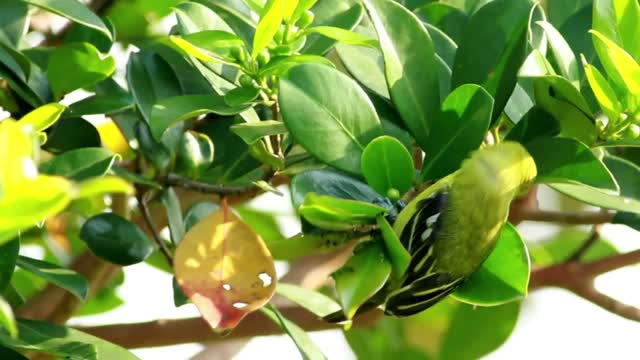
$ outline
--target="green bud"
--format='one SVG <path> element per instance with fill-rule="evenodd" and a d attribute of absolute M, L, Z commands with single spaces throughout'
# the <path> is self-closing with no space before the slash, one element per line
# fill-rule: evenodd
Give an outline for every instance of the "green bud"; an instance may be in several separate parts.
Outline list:
<path fill-rule="evenodd" d="M 632 125 L 627 126 L 624 131 L 623 138 L 630 139 L 636 139 L 636 138 L 640 137 L 640 126 L 639 126 L 635 124 L 630 124 Z"/>
<path fill-rule="evenodd" d="M 256 59 L 260 67 L 261 67 L 267 64 L 270 60 L 270 56 L 269 52 L 270 51 L 264 50 L 258 54 L 257 59 Z"/>
<path fill-rule="evenodd" d="M 270 52 L 272 57 L 279 56 L 287 56 L 291 54 L 292 53 L 291 48 L 289 45 L 279 45 L 272 49 Z"/>
<path fill-rule="evenodd" d="M 250 76 L 246 74 L 240 75 L 239 82 L 242 87 L 253 87 L 253 78 Z"/>
<path fill-rule="evenodd" d="M 397 189 L 393 188 L 390 188 L 387 193 L 387 197 L 393 201 L 398 201 L 396 200 L 400 199 L 400 193 Z"/>
<path fill-rule="evenodd" d="M 313 23 L 315 16 L 313 12 L 309 10 L 306 10 L 300 17 L 297 23 L 298 27 L 302 29 L 306 28 L 307 27 Z"/>
<path fill-rule="evenodd" d="M 299 52 L 303 48 L 306 43 L 306 36 L 299 36 L 294 42 L 289 45 L 294 53 L 297 52 Z"/>
<path fill-rule="evenodd" d="M 237 62 L 241 64 L 242 62 L 243 64 L 246 59 L 246 54 L 243 48 L 239 46 L 235 46 L 230 49 L 230 53 L 233 58 L 237 60 Z"/>
<path fill-rule="evenodd" d="M 282 25 L 277 31 L 273 39 L 276 44 L 280 44 L 283 42 L 284 36 L 284 28 Z"/>

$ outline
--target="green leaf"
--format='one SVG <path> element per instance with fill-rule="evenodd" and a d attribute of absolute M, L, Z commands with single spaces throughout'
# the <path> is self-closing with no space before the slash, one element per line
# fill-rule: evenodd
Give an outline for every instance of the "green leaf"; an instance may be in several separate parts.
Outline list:
<path fill-rule="evenodd" d="M 5 2 L 0 3 L 0 43 L 6 44 L 14 48 L 18 48 L 21 40 L 26 31 L 27 24 L 29 19 L 28 8 L 26 4 L 18 1 Z"/>
<path fill-rule="evenodd" d="M 48 132 L 48 139 L 43 148 L 53 153 L 61 153 L 78 148 L 89 147 L 97 147 L 101 146 L 101 141 L 100 136 L 96 128 L 89 122 L 81 118 L 61 118 Z"/>
<path fill-rule="evenodd" d="M 593 29 L 599 32 L 622 47 L 634 57 L 636 61 L 640 61 L 640 46 L 638 43 L 636 35 L 640 32 L 640 6 L 637 1 L 631 0 L 595 0 L 593 8 Z"/>
<path fill-rule="evenodd" d="M 363 152 L 361 162 L 362 172 L 368 184 L 380 194 L 386 197 L 390 190 L 395 189 L 402 195 L 411 188 L 415 175 L 413 160 L 411 155 L 401 142 L 390 136 L 381 136 L 369 143 Z"/>
<path fill-rule="evenodd" d="M 297 210 L 302 204 L 307 194 L 312 193 L 319 195 L 327 195 L 335 198 L 355 200 L 366 202 L 372 202 L 381 196 L 365 183 L 343 174 L 334 171 L 326 170 L 309 170 L 296 175 L 292 180 L 290 184 L 292 203 Z"/>
<path fill-rule="evenodd" d="M 0 294 L 4 293 L 5 289 L 9 286 L 15 267 L 20 247 L 20 243 L 18 239 L 17 239 L 0 246 Z"/>
<path fill-rule="evenodd" d="M 10 337 L 15 338 L 18 334 L 18 330 L 13 312 L 11 306 L 6 302 L 2 296 L 0 296 L 0 325 L 4 327 L 8 332 Z"/>
<path fill-rule="evenodd" d="M 154 245 L 147 237 L 138 226 L 119 216 L 111 213 L 104 213 L 95 216 L 86 221 L 83 225 L 80 232 L 80 238 L 85 241 L 90 249 L 98 256 L 110 262 L 121 265 L 131 265 L 145 260 L 154 251 Z"/>
<path fill-rule="evenodd" d="M 19 256 L 17 260 L 17 266 L 34 274 L 68 291 L 78 298 L 82 300 L 86 299 L 89 289 L 88 281 L 81 275 L 71 270 L 57 265 L 23 256 Z"/>
<path fill-rule="evenodd" d="M 111 168 L 111 171 L 117 176 L 128 182 L 145 185 L 155 189 L 159 190 L 163 187 L 156 182 L 148 179 L 139 174 L 120 167 L 115 166 Z"/>
<path fill-rule="evenodd" d="M 286 134 L 287 130 L 285 126 L 282 122 L 273 120 L 266 120 L 254 123 L 242 123 L 231 126 L 230 130 L 243 139 L 247 144 L 251 145 L 257 142 L 266 136 Z"/>
<path fill-rule="evenodd" d="M 632 162 L 622 158 L 610 155 L 606 155 L 603 160 L 604 163 L 612 174 L 619 186 L 620 190 L 620 195 L 640 200 L 640 167 Z"/>
<path fill-rule="evenodd" d="M 325 316 L 341 310 L 341 308 L 339 304 L 329 297 L 319 292 L 300 287 L 295 285 L 279 282 L 277 285 L 276 292 L 280 295 L 290 300 L 313 313 L 320 318 Z"/>
<path fill-rule="evenodd" d="M 70 43 L 57 48 L 50 56 L 47 68 L 47 75 L 55 98 L 60 99 L 63 95 L 79 88 L 86 87 L 94 84 L 109 77 L 115 70 L 115 59 L 111 56 L 102 56 L 98 50 L 92 45 L 88 43 Z"/>
<path fill-rule="evenodd" d="M 194 204 L 187 210 L 184 219 L 184 228 L 186 232 L 194 225 L 202 219 L 207 216 L 221 208 L 217 203 L 207 201 L 203 201 Z"/>
<path fill-rule="evenodd" d="M 431 2 L 414 10 L 414 12 L 421 20 L 436 27 L 445 33 L 458 44 L 459 44 L 462 38 L 464 29 L 468 21 L 468 16 L 461 10 L 446 3 L 438 2 Z"/>
<path fill-rule="evenodd" d="M 424 149 L 429 145 L 428 139 L 432 124 L 440 109 L 439 79 L 437 71 L 436 55 L 431 38 L 419 19 L 400 5 L 390 0 L 366 0 L 364 3 L 378 35 L 384 59 L 386 80 L 391 98 L 401 116 L 403 121 L 419 145 Z M 420 46 L 416 47 L 417 42 Z"/>
<path fill-rule="evenodd" d="M 281 56 L 273 58 L 263 67 L 259 71 L 258 76 L 263 77 L 274 75 L 279 76 L 285 75 L 290 69 L 299 64 L 314 63 L 335 67 L 335 66 L 331 61 L 324 57 L 315 55 L 293 55 L 289 56 Z"/>
<path fill-rule="evenodd" d="M 441 355 L 442 359 L 477 359 L 481 358 L 497 349 L 506 342 L 516 326 L 521 306 L 518 301 L 500 306 L 487 308 L 464 305 L 458 306 L 453 314 L 451 323 L 442 341 Z"/>
<path fill-rule="evenodd" d="M 483 142 L 491 120 L 494 102 L 490 94 L 481 87 L 473 84 L 466 84 L 453 91 L 444 101 L 440 115 L 433 119 L 433 128 L 427 146 L 422 148 L 425 152 L 425 163 L 422 174 L 424 180 L 439 179 L 451 173 L 459 168 L 463 160 L 467 158 L 470 152 L 477 149 Z"/>
<path fill-rule="evenodd" d="M 40 164 L 39 169 L 42 173 L 56 175 L 64 176 L 77 181 L 83 180 L 88 178 L 101 176 L 107 173 L 116 160 L 118 156 L 106 149 L 102 148 L 83 148 L 72 150 L 59 155 L 48 161 Z"/>
<path fill-rule="evenodd" d="M 537 181 L 543 183 L 554 183 L 565 182 L 582 184 L 615 192 L 619 190 L 617 184 L 609 171 L 587 146 L 573 139 L 567 138 L 540 138 L 526 144 L 527 150 L 535 160 L 538 174 Z"/>
<path fill-rule="evenodd" d="M 50 103 L 37 108 L 20 119 L 19 124 L 23 126 L 31 126 L 34 131 L 43 131 L 53 125 L 59 118 L 66 108 L 65 106 L 57 103 Z"/>
<path fill-rule="evenodd" d="M 336 284 L 336 290 L 343 308 L 344 313 L 347 319 L 352 319 L 360 306 L 383 287 L 390 275 L 392 268 L 391 264 L 385 255 L 383 246 L 379 242 L 371 241 L 357 246 L 353 254 L 349 259 L 339 270 L 332 274 Z"/>
<path fill-rule="evenodd" d="M 76 191 L 74 195 L 75 199 L 79 199 L 93 197 L 98 195 L 113 194 L 133 194 L 135 191 L 134 187 L 126 180 L 115 176 L 104 176 L 86 180 L 76 185 Z"/>
<path fill-rule="evenodd" d="M 178 245 L 186 233 L 181 209 L 180 200 L 172 187 L 170 187 L 161 192 L 160 199 L 165 208 L 169 225 L 171 239 L 174 245 Z"/>
<path fill-rule="evenodd" d="M 382 234 L 382 238 L 384 242 L 386 251 L 389 257 L 393 269 L 392 273 L 395 279 L 399 279 L 404 275 L 410 264 L 411 260 L 411 255 L 405 248 L 391 226 L 383 216 L 377 216 L 377 223 Z"/>
<path fill-rule="evenodd" d="M 433 41 L 434 47 L 437 57 L 441 60 L 446 64 L 447 68 L 452 68 L 454 64 L 455 59 L 455 55 L 458 47 L 456 43 L 443 32 L 439 29 L 431 24 L 425 23 L 424 25 L 427 30 Z M 450 83 L 450 77 L 447 82 Z M 439 85 L 442 87 L 442 84 Z"/>
<path fill-rule="evenodd" d="M 609 209 L 640 214 L 640 201 L 626 196 L 622 196 L 605 192 L 599 189 L 586 186 L 566 183 L 555 183 L 547 185 L 559 192 L 577 200 L 585 203 L 604 208 Z"/>
<path fill-rule="evenodd" d="M 314 193 L 308 193 L 299 209 L 300 214 L 310 223 L 322 229 L 331 230 L 348 230 L 360 225 L 364 225 L 373 223 L 378 215 L 389 213 L 386 209 L 380 206 L 364 202 L 334 198 L 330 196 L 318 195 Z"/>
<path fill-rule="evenodd" d="M 601 61 L 607 73 L 614 83 L 622 88 L 626 88 L 628 91 L 636 96 L 640 96 L 640 66 L 631 55 L 600 33 L 594 30 L 590 30 L 593 37 L 594 45 Z"/>
<path fill-rule="evenodd" d="M 336 27 L 328 26 L 317 26 L 306 29 L 305 33 L 309 34 L 313 33 L 317 33 L 340 42 L 352 45 L 355 45 L 373 48 L 378 48 L 379 44 L 377 40 L 355 32 Z"/>
<path fill-rule="evenodd" d="M 291 16 L 291 22 L 296 22 L 300 17 L 303 13 L 310 9 L 315 5 L 318 0 L 299 0 L 298 2 L 297 0 L 297 5 Z"/>
<path fill-rule="evenodd" d="M 260 309 L 260 311 L 285 331 L 294 342 L 304 360 L 322 360 L 326 359 L 322 352 L 313 342 L 305 331 L 297 325 L 284 317 L 282 315 L 275 307 L 269 305 Z"/>
<path fill-rule="evenodd" d="M 350 30 L 360 23 L 364 14 L 363 8 L 359 0 L 324 0 L 316 2 L 311 10 L 315 15 L 314 26 L 330 26 Z M 336 44 L 336 40 L 330 39 L 317 34 L 311 34 L 307 39 L 306 44 L 300 52 L 304 54 L 325 55 Z"/>
<path fill-rule="evenodd" d="M 586 57 L 582 56 L 582 60 L 587 80 L 602 110 L 610 121 L 615 121 L 619 118 L 622 111 L 622 106 L 618 100 L 615 92 L 609 83 L 597 68 L 587 63 Z"/>
<path fill-rule="evenodd" d="M 544 21 L 538 21 L 536 24 L 541 27 L 544 31 L 552 52 L 560 71 L 561 75 L 566 78 L 578 89 L 580 85 L 580 75 L 577 60 L 573 51 L 562 35 L 551 23 Z"/>
<path fill-rule="evenodd" d="M 537 106 L 533 106 L 526 114 L 523 118 L 514 128 L 510 130 L 504 140 L 515 141 L 525 144 L 538 138 L 549 137 L 556 137 L 561 131 L 559 123 L 549 114 Z"/>
<path fill-rule="evenodd" d="M 253 46 L 251 54 L 252 58 L 256 59 L 259 53 L 269 45 L 283 21 L 286 2 L 285 0 L 268 0 L 264 7 L 263 14 L 257 26 L 255 36 L 253 40 Z"/>
<path fill-rule="evenodd" d="M 99 17 L 79 1 L 73 0 L 20 0 L 22 1 L 41 8 L 45 10 L 64 17 L 70 20 L 85 26 L 96 30 L 105 35 L 111 42 L 113 39 L 109 30 Z"/>
<path fill-rule="evenodd" d="M 115 287 L 107 287 L 99 291 L 86 302 L 80 306 L 73 316 L 88 316 L 102 314 L 116 309 L 125 304 L 125 302 L 117 293 Z"/>
<path fill-rule="evenodd" d="M 527 249 L 517 230 L 511 224 L 506 224 L 501 232 L 494 249 L 479 269 L 470 276 L 452 295 L 455 299 L 469 304 L 483 306 L 493 306 L 502 304 L 525 297 L 528 292 L 530 269 L 530 262 Z"/>
<path fill-rule="evenodd" d="M 224 102 L 228 105 L 232 107 L 247 105 L 251 105 L 260 95 L 260 89 L 253 86 L 246 87 L 242 86 L 231 90 L 224 97 Z"/>
<path fill-rule="evenodd" d="M 129 94 L 116 94 L 110 93 L 103 95 L 94 95 L 74 103 L 69 106 L 67 116 L 77 117 L 86 115 L 101 114 L 111 114 L 120 112 L 132 108 L 134 104 L 132 96 Z"/>
<path fill-rule="evenodd" d="M 19 336 L 16 340 L 12 339 L 0 332 L 0 342 L 11 348 L 27 351 L 41 352 L 63 358 L 89 360 L 113 359 L 124 360 L 138 360 L 138 358 L 123 348 L 114 344 L 93 336 L 74 329 L 50 323 L 24 319 L 18 320 Z"/>
<path fill-rule="evenodd" d="M 303 64 L 293 68 L 287 77 L 280 80 L 280 102 L 282 118 L 293 138 L 309 152 L 323 162 L 353 174 L 360 174 L 362 151 L 369 142 L 382 134 L 382 128 L 373 106 L 364 91 L 351 79 L 333 68 L 315 64 Z"/>
<path fill-rule="evenodd" d="M 167 98 L 161 100 L 153 106 L 150 118 L 150 125 L 153 135 L 157 140 L 161 139 L 163 134 L 172 126 L 178 123 L 197 116 L 209 113 L 214 113 L 220 115 L 234 115 L 246 110 L 247 106 L 230 106 L 226 104 L 223 97 L 213 94 L 208 95 L 186 95 Z"/>
<path fill-rule="evenodd" d="M 470 83 L 482 85 L 493 97 L 495 101 L 492 122 L 495 122 L 503 111 L 516 85 L 518 72 L 525 59 L 526 39 L 530 9 L 532 4 L 525 0 L 496 0 L 485 5 L 472 15 L 466 28 L 458 49 L 452 76 L 452 87 L 455 88 L 463 84 Z"/>

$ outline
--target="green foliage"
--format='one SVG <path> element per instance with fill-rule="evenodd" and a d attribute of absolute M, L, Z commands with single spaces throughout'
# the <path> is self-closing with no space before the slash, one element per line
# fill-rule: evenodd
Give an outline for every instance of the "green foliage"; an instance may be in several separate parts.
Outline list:
<path fill-rule="evenodd" d="M 613 212 L 611 222 L 640 230 L 640 167 L 631 153 L 640 146 L 640 7 L 637 0 L 555 0 L 538 3 L 528 0 L 251 0 L 143 1 L 83 2 L 75 0 L 0 0 L 0 107 L 12 116 L 0 121 L 0 357 L 17 358 L 39 351 L 59 358 L 134 359 L 126 350 L 75 330 L 39 321 L 15 320 L 14 312 L 50 282 L 84 301 L 75 315 L 101 314 L 124 303 L 116 291 L 122 277 L 89 294 L 88 280 L 68 268 L 68 261 L 88 250 L 109 263 L 128 265 L 145 261 L 173 274 L 173 269 L 157 249 L 161 244 L 171 255 L 194 225 L 221 208 L 225 197 L 258 244 L 264 243 L 264 257 L 296 261 L 304 256 L 354 248 L 353 253 L 333 276 L 336 285 L 322 293 L 278 283 L 277 292 L 318 316 L 337 321 L 354 318 L 380 304 L 405 281 L 423 282 L 410 296 L 446 289 L 441 277 L 414 279 L 407 272 L 431 256 L 411 247 L 396 221 L 406 202 L 422 195 L 427 203 L 441 190 L 429 185 L 456 173 L 473 152 L 507 140 L 523 144 L 538 167 L 535 181 L 583 203 Z M 496 246 L 449 298 L 414 318 L 387 318 L 369 329 L 355 329 L 345 335 L 358 358 L 481 358 L 505 343 L 517 322 L 522 301 L 526 303 L 532 262 L 540 266 L 562 264 L 579 250 L 588 232 L 566 229 L 541 243 L 527 244 L 514 226 L 508 224 L 489 235 L 472 228 L 455 230 Z M 283 183 L 289 185 L 292 205 L 302 224 L 299 234 L 286 238 L 277 211 L 257 210 L 244 202 Z M 324 358 L 302 329 L 270 306 L 261 310 L 291 336 L 304 358 Z M 455 217 L 446 201 L 412 209 L 429 213 L 413 241 L 428 242 L 431 232 L 445 231 L 436 224 L 440 215 Z M 598 239 L 579 258 L 585 262 L 618 254 L 606 239 Z M 148 203 L 152 221 L 168 227 L 171 242 L 153 234 L 133 196 Z M 46 32 L 49 12 L 69 21 L 59 34 Z M 45 255 L 41 260 L 18 255 L 24 245 L 40 247 Z M 500 210 L 479 201 L 465 205 L 485 215 Z M 195 300 L 174 283 L 176 306 Z M 162 28 L 166 16 L 177 21 L 172 29 Z M 215 194 L 211 197 L 198 196 L 193 190 Z M 132 43 L 139 51 L 120 51 Z M 77 89 L 89 94 L 78 101 Z M 87 115 L 106 115 L 100 122 Z M 123 74 L 115 65 L 127 63 Z M 488 179 L 472 179 L 476 185 Z"/>

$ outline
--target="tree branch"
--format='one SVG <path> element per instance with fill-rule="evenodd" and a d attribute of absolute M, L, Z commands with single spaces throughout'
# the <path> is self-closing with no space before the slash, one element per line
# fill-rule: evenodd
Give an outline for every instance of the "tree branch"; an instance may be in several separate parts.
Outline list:
<path fill-rule="evenodd" d="M 226 336 L 222 336 L 211 330 L 208 324 L 201 318 L 176 319 L 172 320 L 160 320 L 142 323 L 109 325 L 90 327 L 75 327 L 80 330 L 127 348 L 153 347 L 198 342 L 217 342 L 243 338 L 281 334 L 282 330 L 260 312 L 255 312 L 248 315 L 232 333 Z M 280 309 L 284 316 L 308 331 L 315 331 L 333 329 L 341 329 L 338 325 L 325 322 L 305 310 L 296 307 Z M 367 326 L 375 323 L 382 314 L 378 311 L 372 311 L 359 317 L 353 324 L 360 326 Z"/>
<path fill-rule="evenodd" d="M 156 226 L 150 213 L 145 196 L 147 193 L 137 196 L 139 206 L 144 220 L 155 242 L 158 244 L 160 252 L 162 253 L 167 260 L 169 266 L 173 266 L 173 257 L 170 251 L 164 242 L 160 237 Z"/>
<path fill-rule="evenodd" d="M 165 178 L 165 184 L 169 186 L 173 186 L 182 188 L 207 194 L 214 194 L 222 196 L 231 195 L 245 195 L 259 192 L 261 189 L 256 185 L 242 186 L 238 186 L 218 184 L 211 184 L 197 181 L 172 173 L 168 173 Z M 267 180 L 272 177 L 273 173 L 269 171 L 265 177 Z"/>
<path fill-rule="evenodd" d="M 565 224 L 570 225 L 591 225 L 608 223 L 612 221 L 614 214 L 607 212 L 569 212 L 551 211 L 535 209 L 522 209 L 520 213 L 520 218 L 523 220 L 541 222 L 548 222 Z"/>

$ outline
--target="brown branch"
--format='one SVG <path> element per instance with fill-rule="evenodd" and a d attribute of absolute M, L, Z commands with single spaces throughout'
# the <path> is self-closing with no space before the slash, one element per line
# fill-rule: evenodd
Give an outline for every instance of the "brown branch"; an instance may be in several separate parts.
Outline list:
<path fill-rule="evenodd" d="M 214 194 L 222 196 L 233 195 L 245 195 L 259 192 L 261 189 L 256 185 L 242 186 L 238 186 L 218 184 L 211 184 L 197 181 L 172 173 L 166 174 L 165 181 L 165 185 L 179 187 L 188 190 L 196 191 L 207 194 Z M 272 174 L 270 171 L 266 179 L 271 178 Z"/>
<path fill-rule="evenodd" d="M 140 323 L 107 325 L 91 327 L 77 327 L 77 329 L 128 348 L 154 347 L 197 342 L 217 342 L 243 338 L 281 334 L 282 330 L 260 312 L 254 312 L 246 317 L 232 333 L 224 337 L 212 331 L 208 324 L 201 318 L 176 319 L 172 320 L 162 320 Z M 336 325 L 325 322 L 305 310 L 296 307 L 280 309 L 284 316 L 308 331 L 315 331 L 341 328 Z M 382 314 L 378 311 L 372 311 L 359 317 L 354 323 L 359 326 L 366 326 L 375 323 Z"/>
<path fill-rule="evenodd" d="M 620 301 L 605 294 L 599 291 L 591 284 L 585 284 L 568 289 L 576 295 L 581 297 L 609 312 L 630 320 L 640 322 L 640 308 L 620 302 Z"/>
<path fill-rule="evenodd" d="M 533 209 L 522 209 L 519 215 L 522 220 L 541 222 L 548 222 L 572 225 L 587 225 L 608 223 L 612 221 L 614 214 L 607 212 L 568 212 L 552 211 Z"/>
<path fill-rule="evenodd" d="M 169 266 L 173 266 L 173 257 L 170 251 L 162 239 L 160 238 L 159 233 L 151 215 L 147 203 L 146 196 L 147 192 L 143 195 L 137 197 L 138 203 L 140 209 L 144 220 L 154 240 L 158 246 L 161 252 L 167 260 Z"/>

